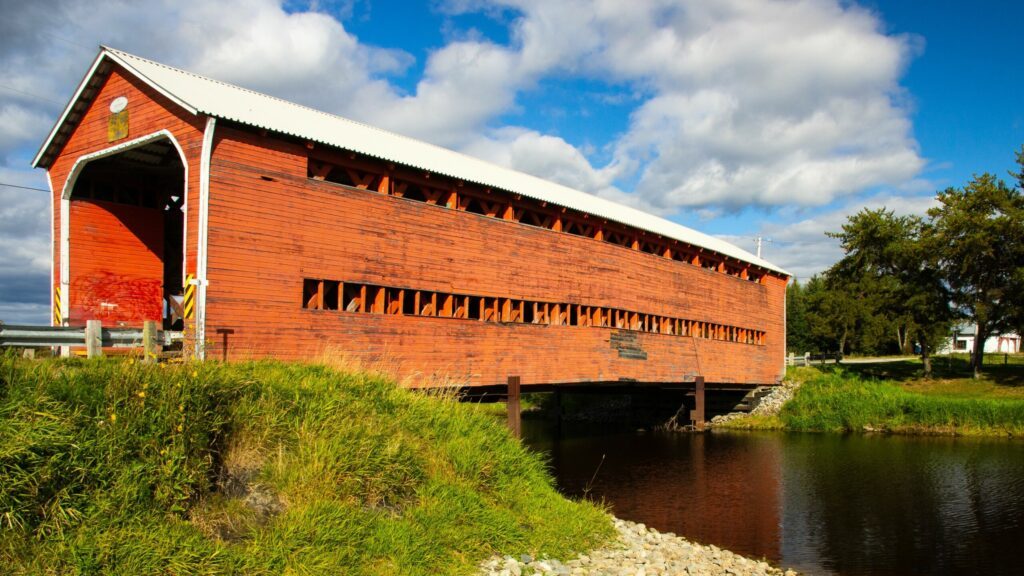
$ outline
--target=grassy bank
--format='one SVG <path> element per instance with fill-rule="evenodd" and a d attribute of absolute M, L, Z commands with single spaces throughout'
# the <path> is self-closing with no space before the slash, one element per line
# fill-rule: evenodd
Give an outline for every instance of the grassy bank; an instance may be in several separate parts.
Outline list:
<path fill-rule="evenodd" d="M 225 366 L 214 364 L 150 367 L 124 360 L 84 361 L 27 361 L 0 355 L 0 553 L 6 574 L 440 574 L 472 572 L 477 562 L 494 553 L 568 554 L 596 545 L 612 533 L 607 516 L 590 504 L 569 502 L 557 494 L 542 462 L 511 439 L 496 418 L 451 400 L 402 391 L 385 379 L 365 374 L 340 373 L 323 366 L 260 363 Z"/>
<path fill-rule="evenodd" d="M 994 373 L 981 380 L 960 377 L 963 367 L 952 362 L 943 369 L 937 370 L 937 378 L 926 380 L 920 377 L 920 366 L 911 361 L 831 367 L 790 369 L 786 377 L 802 381 L 802 385 L 777 416 L 754 416 L 734 421 L 722 426 L 739 429 L 782 429 L 796 431 L 882 431 L 895 433 L 1024 436 L 1024 388 L 1021 384 L 1024 365 L 1010 363 L 989 368 Z"/>

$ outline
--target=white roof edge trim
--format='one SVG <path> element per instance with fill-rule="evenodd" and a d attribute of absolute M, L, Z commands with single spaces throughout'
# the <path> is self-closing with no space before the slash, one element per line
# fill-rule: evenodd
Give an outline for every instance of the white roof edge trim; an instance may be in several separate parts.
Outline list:
<path fill-rule="evenodd" d="M 128 63 L 128 61 L 121 57 L 119 51 L 103 46 L 103 53 L 135 75 L 145 83 L 155 90 L 194 115 L 199 113 L 198 109 L 164 88 L 135 67 Z"/>
<path fill-rule="evenodd" d="M 105 56 L 105 52 L 101 49 L 87 72 L 83 77 L 75 91 L 65 107 L 63 112 L 51 130 L 48 136 L 32 161 L 32 167 L 37 168 L 38 164 L 42 157 L 49 148 L 59 129 L 64 124 L 74 105 L 79 99 L 82 93 L 95 73 L 99 66 Z"/>
<path fill-rule="evenodd" d="M 110 59 L 128 70 L 152 88 L 193 114 L 198 114 L 198 110 L 154 82 L 117 55 L 117 51 L 101 45 L 100 51 L 87 72 L 83 77 L 60 117 L 51 130 L 48 136 L 32 161 L 32 167 L 37 169 L 42 158 L 49 149 L 59 130 L 63 126 L 72 110 L 100 66 L 104 59 Z"/>

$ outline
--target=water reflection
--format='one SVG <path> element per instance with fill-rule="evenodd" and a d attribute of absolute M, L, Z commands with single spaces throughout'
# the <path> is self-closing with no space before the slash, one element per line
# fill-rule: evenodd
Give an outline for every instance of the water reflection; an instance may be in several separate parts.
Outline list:
<path fill-rule="evenodd" d="M 1024 543 L 1024 442 L 938 438 L 777 434 L 733 434 L 679 435 L 640 433 L 601 433 L 590 430 L 564 430 L 559 434 L 539 422 L 526 422 L 525 441 L 549 455 L 562 491 L 576 497 L 588 492 L 592 498 L 608 500 L 617 515 L 680 534 L 814 574 L 1021 574 L 1016 547 Z"/>

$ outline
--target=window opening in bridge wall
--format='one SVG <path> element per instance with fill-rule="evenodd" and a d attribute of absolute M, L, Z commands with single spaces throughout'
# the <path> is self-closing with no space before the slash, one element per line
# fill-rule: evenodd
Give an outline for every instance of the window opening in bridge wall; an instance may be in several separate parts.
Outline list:
<path fill-rule="evenodd" d="M 355 186 L 355 183 L 347 170 L 337 167 L 332 167 L 326 175 L 325 174 L 324 180 L 328 182 L 350 186 Z"/>
<path fill-rule="evenodd" d="M 323 290 L 322 309 L 327 310 L 338 310 L 340 303 L 340 282 L 336 281 L 324 280 L 322 284 Z"/>
<path fill-rule="evenodd" d="M 388 288 L 385 292 L 385 304 L 384 302 L 385 313 L 390 314 L 403 314 L 405 290 L 393 288 Z"/>
<path fill-rule="evenodd" d="M 473 197 L 469 197 L 464 200 L 463 207 L 464 211 L 480 215 L 486 215 L 486 212 L 481 203 L 479 199 Z"/>
<path fill-rule="evenodd" d="M 467 319 L 482 320 L 481 299 L 471 296 L 467 298 Z"/>
<path fill-rule="evenodd" d="M 349 312 L 363 312 L 364 308 L 365 286 L 349 283 L 344 283 L 343 288 L 343 295 L 342 302 L 343 310 Z"/>
<path fill-rule="evenodd" d="M 422 188 L 414 184 L 403 183 L 406 185 L 401 197 L 410 200 L 422 202 L 427 202 L 427 197 Z"/>
<path fill-rule="evenodd" d="M 369 312 L 376 314 L 383 314 L 385 311 L 386 289 L 382 287 L 372 286 L 367 286 L 367 304 L 369 307 Z"/>
<path fill-rule="evenodd" d="M 453 317 L 455 308 L 454 295 L 450 294 L 443 294 L 439 293 L 437 296 L 437 308 L 436 315 L 440 317 Z"/>

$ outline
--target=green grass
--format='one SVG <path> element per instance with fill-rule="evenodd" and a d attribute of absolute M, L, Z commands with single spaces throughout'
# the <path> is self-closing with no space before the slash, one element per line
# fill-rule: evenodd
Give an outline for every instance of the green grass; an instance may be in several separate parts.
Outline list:
<path fill-rule="evenodd" d="M 720 426 L 735 429 L 782 429 L 796 431 L 848 432 L 853 431 L 884 431 L 893 433 L 1024 436 L 1024 390 L 1018 382 L 1024 375 L 1024 364 L 1017 362 L 988 366 L 986 377 L 978 380 L 969 378 L 965 359 L 954 358 L 933 380 L 921 378 L 919 361 L 792 368 L 787 372 L 787 379 L 802 381 L 802 386 L 776 417 L 749 417 L 736 420 Z"/>
<path fill-rule="evenodd" d="M 126 360 L 27 361 L 0 354 L 0 554 L 6 574 L 428 574 L 471 573 L 478 562 L 494 553 L 564 556 L 603 543 L 613 532 L 607 515 L 592 503 L 568 501 L 557 494 L 543 462 L 511 438 L 495 417 L 449 398 L 408 392 L 380 376 L 337 372 L 327 367 L 267 362 L 229 365 L 148 366 Z"/>
<path fill-rule="evenodd" d="M 842 369 L 823 372 L 805 382 L 791 401 L 784 406 L 778 417 L 788 429 L 799 431 L 847 431 L 876 430 L 909 433 L 938 433 L 1018 436 L 1024 434 L 1024 399 L 1012 398 L 961 397 L 936 393 L 919 393 L 892 381 L 868 379 Z"/>
<path fill-rule="evenodd" d="M 899 361 L 857 364 L 844 364 L 845 370 L 863 377 L 890 380 L 906 385 L 917 385 L 920 392 L 928 393 L 934 390 L 934 384 L 944 382 L 948 390 L 950 385 L 962 386 L 964 391 L 968 392 L 973 389 L 979 397 L 991 394 L 1013 397 L 1024 398 L 1024 354 L 985 354 L 981 379 L 974 380 L 968 364 L 968 355 L 957 354 L 950 356 L 937 356 L 932 359 L 933 375 L 932 380 L 924 380 L 921 361 L 917 359 Z"/>

